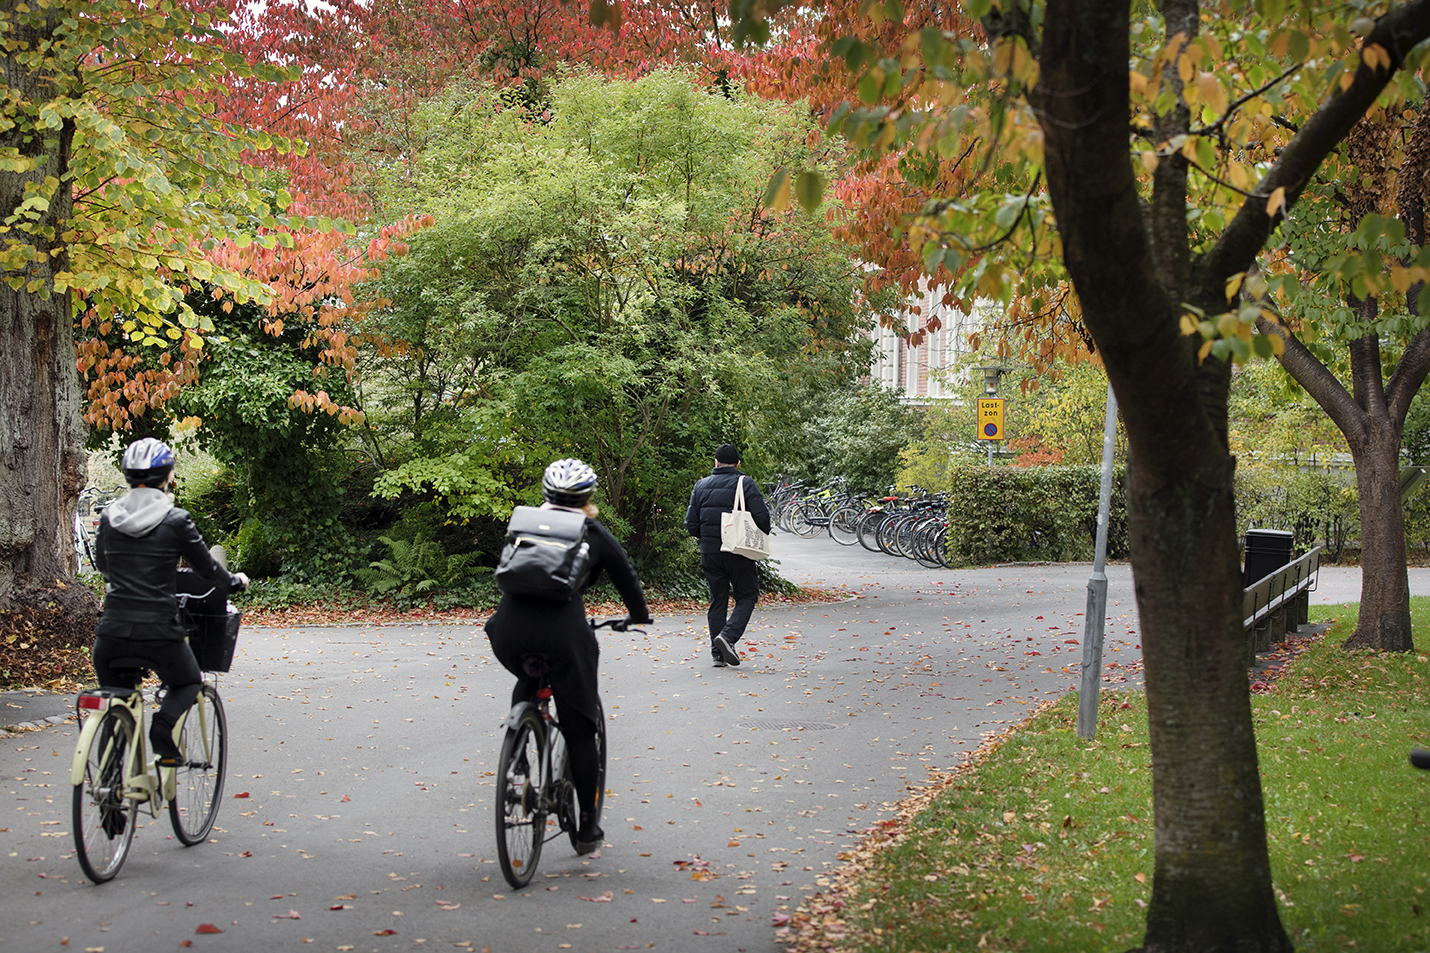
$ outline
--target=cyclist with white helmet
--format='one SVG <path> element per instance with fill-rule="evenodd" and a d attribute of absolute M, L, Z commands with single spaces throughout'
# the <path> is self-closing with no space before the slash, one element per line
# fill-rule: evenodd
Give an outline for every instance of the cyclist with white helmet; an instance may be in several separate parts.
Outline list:
<path fill-rule="evenodd" d="M 188 644 L 176 601 L 177 566 L 181 557 L 220 594 L 246 588 L 248 577 L 230 573 L 214 559 L 187 511 L 175 506 L 168 490 L 176 458 L 171 448 L 155 438 L 143 438 L 127 446 L 120 465 L 131 490 L 103 510 L 96 537 L 95 564 L 106 580 L 106 592 L 92 657 L 101 688 L 135 688 L 133 660 L 142 660 L 167 687 L 159 712 L 152 719 L 150 735 L 151 748 L 165 767 L 177 764 L 180 755 L 171 735 L 175 725 L 197 696 L 203 676 Z"/>
<path fill-rule="evenodd" d="M 585 854 L 599 847 L 604 837 L 596 811 L 599 766 L 596 732 L 601 713 L 597 682 L 599 648 L 581 596 L 562 602 L 539 597 L 505 593 L 486 628 L 496 659 L 518 679 L 512 693 L 512 703 L 535 701 L 538 682 L 523 669 L 523 656 L 545 656 L 549 664 L 547 675 L 558 709 L 561 729 L 565 737 L 581 815 L 577 839 L 578 853 Z M 597 488 L 597 474 L 580 459 L 560 459 L 545 470 L 542 488 L 545 508 L 585 513 L 591 571 L 581 589 L 582 594 L 596 583 L 603 569 L 623 598 L 628 614 L 627 625 L 651 622 L 641 583 L 619 543 L 595 517 L 598 511 L 591 498 Z"/>

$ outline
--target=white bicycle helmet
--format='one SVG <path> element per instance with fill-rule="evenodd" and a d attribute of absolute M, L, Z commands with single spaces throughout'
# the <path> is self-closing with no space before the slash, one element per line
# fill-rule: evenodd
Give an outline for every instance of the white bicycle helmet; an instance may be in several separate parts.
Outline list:
<path fill-rule="evenodd" d="M 546 468 L 542 484 L 543 496 L 546 501 L 554 505 L 578 508 L 585 506 L 597 488 L 598 478 L 593 469 L 579 459 L 569 458 L 555 461 Z"/>
<path fill-rule="evenodd" d="M 122 458 L 121 468 L 127 483 L 132 487 L 143 485 L 151 486 L 162 483 L 168 472 L 172 470 L 176 460 L 175 454 L 166 444 L 155 438 L 142 438 L 127 446 Z"/>

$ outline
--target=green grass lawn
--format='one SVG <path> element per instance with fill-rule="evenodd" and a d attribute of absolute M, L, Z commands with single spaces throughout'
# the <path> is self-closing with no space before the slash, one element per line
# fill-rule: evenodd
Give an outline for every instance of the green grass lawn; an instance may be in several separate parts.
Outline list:
<path fill-rule="evenodd" d="M 1096 742 L 1082 742 L 1075 735 L 1077 700 L 1074 694 L 1035 716 L 970 769 L 955 773 L 905 819 L 849 857 L 833 888 L 795 912 L 788 935 L 799 951 L 832 946 L 847 951 L 1121 951 L 1140 944 L 1153 867 L 1153 834 L 1145 699 L 1140 691 L 1104 692 Z M 1338 647 L 1354 624 L 1356 606 L 1319 609 L 1317 617 L 1337 619 L 1331 632 L 1301 653 L 1270 693 L 1253 696 L 1272 866 L 1283 923 L 1299 951 L 1428 951 L 1430 940 L 1430 772 L 1416 771 L 1406 761 L 1410 747 L 1430 747 L 1430 659 L 1419 655 L 1344 654 Z M 1415 632 L 1430 633 L 1430 599 L 1414 599 Z"/>

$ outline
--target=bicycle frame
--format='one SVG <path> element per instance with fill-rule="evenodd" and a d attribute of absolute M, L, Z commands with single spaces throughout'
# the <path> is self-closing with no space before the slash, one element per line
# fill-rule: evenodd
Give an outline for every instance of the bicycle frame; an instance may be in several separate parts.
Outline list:
<path fill-rule="evenodd" d="M 100 688 L 83 691 L 78 700 L 78 708 L 86 713 L 72 761 L 70 781 L 72 787 L 82 782 L 87 757 L 105 713 L 117 704 L 129 711 L 136 727 L 134 743 L 124 768 L 124 797 L 135 802 L 151 802 L 151 811 L 156 817 L 159 806 L 176 797 L 176 768 L 157 768 L 157 776 L 149 766 L 147 754 L 147 727 L 144 721 L 143 689 L 122 689 Z M 174 730 L 176 740 L 190 716 L 197 710 L 207 758 L 211 758 L 207 728 L 208 708 L 201 695 L 184 715 Z"/>

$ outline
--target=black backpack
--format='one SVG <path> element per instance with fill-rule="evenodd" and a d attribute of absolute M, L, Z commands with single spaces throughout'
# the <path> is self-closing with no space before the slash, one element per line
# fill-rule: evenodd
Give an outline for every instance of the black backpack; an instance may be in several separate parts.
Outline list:
<path fill-rule="evenodd" d="M 579 593 L 589 573 L 591 563 L 590 548 L 586 538 L 586 518 L 582 513 L 525 506 L 517 506 L 508 525 L 507 537 L 495 575 L 496 583 L 504 593 L 540 597 L 561 602 L 568 601 Z"/>

